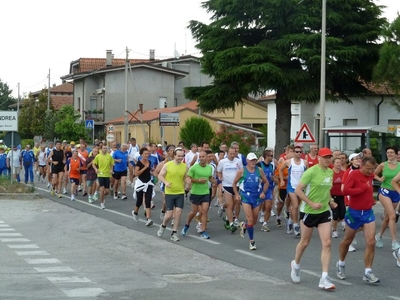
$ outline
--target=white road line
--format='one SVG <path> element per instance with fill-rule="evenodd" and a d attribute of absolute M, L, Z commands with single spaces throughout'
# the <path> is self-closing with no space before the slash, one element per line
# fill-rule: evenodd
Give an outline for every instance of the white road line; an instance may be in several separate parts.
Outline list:
<path fill-rule="evenodd" d="M 68 297 L 96 297 L 105 292 L 103 289 L 99 288 L 78 288 L 80 289 L 62 290 Z"/>
<path fill-rule="evenodd" d="M 9 248 L 14 249 L 37 249 L 40 247 L 34 244 L 16 244 L 14 245 L 7 245 Z"/>
<path fill-rule="evenodd" d="M 0 232 L 13 231 L 15 231 L 15 229 L 11 228 L 0 228 Z"/>
<path fill-rule="evenodd" d="M 400 300 L 400 297 L 392 296 L 388 296 L 389 299 Z"/>
<path fill-rule="evenodd" d="M 260 255 L 254 254 L 251 252 L 239 249 L 235 249 L 235 251 L 252 257 L 260 259 L 267 261 L 272 261 L 273 259 L 266 257 Z"/>
<path fill-rule="evenodd" d="M 0 241 L 3 242 L 29 242 L 31 241 L 27 238 L 0 238 Z"/>
<path fill-rule="evenodd" d="M 4 221 L 0 221 L 0 224 L 4 224 L 5 222 Z"/>
<path fill-rule="evenodd" d="M 187 235 L 187 237 L 189 237 L 200 240 L 206 242 L 216 245 L 220 245 L 221 243 L 208 239 L 204 239 L 198 236 L 192 235 Z"/>
<path fill-rule="evenodd" d="M 0 228 L 10 227 L 10 225 L 4 224 L 0 224 Z"/>
<path fill-rule="evenodd" d="M 307 270 L 302 270 L 301 268 L 301 272 L 303 272 L 310 275 L 320 278 L 321 277 L 321 273 L 319 273 Z M 352 285 L 352 284 L 343 280 L 334 279 L 330 277 L 333 282 L 339 283 L 345 285 L 350 285 L 348 286 Z"/>
<path fill-rule="evenodd" d="M 13 237 L 18 236 L 22 236 L 22 234 L 20 233 L 10 233 L 4 232 L 6 233 L 0 233 L 0 237 L 10 237 L 15 236 Z"/>
<path fill-rule="evenodd" d="M 17 255 L 22 256 L 28 256 L 33 255 L 31 256 L 44 255 L 51 255 L 48 252 L 44 251 L 15 251 Z"/>
<path fill-rule="evenodd" d="M 73 268 L 63 266 L 60 266 L 56 267 L 42 267 L 34 268 L 37 272 L 42 273 L 51 273 L 68 272 L 74 272 L 75 270 L 71 269 Z"/>
<path fill-rule="evenodd" d="M 91 282 L 91 280 L 85 277 L 71 276 L 69 277 L 47 277 L 48 280 L 53 283 L 87 283 Z"/>
<path fill-rule="evenodd" d="M 25 259 L 25 261 L 29 264 L 56 264 L 61 263 L 61 261 L 55 258 L 41 258 L 37 259 Z"/>

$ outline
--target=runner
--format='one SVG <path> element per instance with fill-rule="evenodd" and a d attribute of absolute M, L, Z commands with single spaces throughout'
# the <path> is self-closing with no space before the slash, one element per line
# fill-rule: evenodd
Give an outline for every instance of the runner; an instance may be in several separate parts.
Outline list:
<path fill-rule="evenodd" d="M 87 168 L 87 164 L 86 162 L 89 155 L 89 151 L 86 149 L 87 145 L 85 141 L 82 140 L 82 142 L 80 145 L 80 149 L 78 149 L 78 155 L 82 162 L 81 173 L 81 182 L 80 182 L 83 188 L 83 192 L 82 196 L 87 196 L 87 185 L 86 180 Z"/>
<path fill-rule="evenodd" d="M 87 162 L 87 172 L 86 176 L 88 191 L 88 202 L 91 203 L 98 200 L 98 195 L 97 190 L 98 186 L 97 175 L 95 170 L 93 167 L 93 161 L 98 154 L 100 150 L 96 147 L 94 147 L 91 153 L 92 155 L 88 157 Z"/>
<path fill-rule="evenodd" d="M 318 145 L 314 144 L 310 146 L 310 151 L 309 153 L 305 155 L 305 161 L 306 161 L 309 168 L 313 166 L 318 164 L 318 155 L 317 157 L 318 149 Z"/>
<path fill-rule="evenodd" d="M 57 194 L 57 197 L 59 198 L 63 197 L 61 196 L 62 182 L 64 173 L 64 169 L 66 161 L 66 159 L 65 154 L 63 149 L 61 149 L 61 143 L 60 141 L 56 141 L 55 145 L 55 149 L 52 150 L 48 156 L 48 161 L 51 162 L 52 184 L 51 191 L 51 195 Z"/>
<path fill-rule="evenodd" d="M 71 184 L 71 190 L 70 188 L 71 196 L 71 201 L 75 201 L 75 196 L 79 183 L 81 172 L 82 162 L 78 155 L 78 151 L 74 150 L 72 153 L 72 157 L 68 158 L 66 165 L 66 167 L 68 171 L 68 177 Z"/>
<path fill-rule="evenodd" d="M 343 221 L 346 211 L 346 206 L 345 206 L 343 193 L 341 188 L 343 183 L 342 179 L 344 172 L 341 168 L 342 165 L 341 160 L 339 157 L 333 159 L 333 169 L 334 173 L 333 178 L 333 183 L 331 191 L 331 196 L 336 204 L 338 204 L 336 208 L 332 210 L 333 219 L 332 224 L 332 238 L 338 238 L 337 226 L 338 222 Z"/>
<path fill-rule="evenodd" d="M 302 233 L 301 238 L 296 248 L 295 258 L 291 263 L 291 278 L 296 283 L 300 282 L 300 260 L 311 239 L 314 227 L 316 227 L 321 241 L 322 249 L 321 253 L 322 275 L 319 282 L 319 288 L 326 289 L 335 289 L 335 285 L 331 281 L 328 275 L 328 270 L 330 262 L 331 250 L 331 216 L 330 207 L 336 207 L 336 203 L 330 199 L 330 190 L 332 186 L 333 172 L 329 167 L 332 156 L 332 151 L 328 148 L 321 148 L 318 153 L 319 164 L 305 171 L 295 190 L 296 195 L 303 201 L 300 209 L 301 229 Z"/>
<path fill-rule="evenodd" d="M 98 178 L 98 182 L 100 187 L 100 205 L 101 209 L 105 209 L 105 198 L 109 193 L 110 185 L 110 181 L 112 174 L 112 169 L 114 162 L 113 158 L 108 152 L 108 147 L 103 144 L 102 151 L 93 159 L 92 165 L 96 172 Z"/>
<path fill-rule="evenodd" d="M 114 199 L 118 199 L 118 189 L 121 184 L 122 195 L 121 196 L 122 201 L 127 199 L 126 192 L 127 177 L 128 167 L 128 144 L 122 144 L 120 149 L 115 150 L 112 155 L 114 162 L 114 171 L 112 177 L 115 179 L 113 188 L 114 194 Z"/>

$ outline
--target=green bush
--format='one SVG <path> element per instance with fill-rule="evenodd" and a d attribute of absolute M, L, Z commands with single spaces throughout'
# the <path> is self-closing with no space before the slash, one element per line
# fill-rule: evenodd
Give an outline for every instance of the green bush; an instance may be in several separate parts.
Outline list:
<path fill-rule="evenodd" d="M 215 133 L 212 128 L 210 124 L 206 119 L 199 117 L 194 116 L 188 119 L 187 119 L 185 123 L 181 128 L 179 135 L 179 139 L 184 142 L 184 143 L 188 148 L 193 143 L 200 145 L 202 141 L 210 142 L 215 135 Z"/>
<path fill-rule="evenodd" d="M 249 153 L 255 144 L 255 136 L 252 134 L 246 131 L 228 126 L 222 125 L 212 140 L 212 144 L 213 150 L 218 150 L 221 143 L 226 143 L 229 149 L 231 143 L 235 141 L 239 143 L 240 147 L 239 152 L 245 155 Z"/>

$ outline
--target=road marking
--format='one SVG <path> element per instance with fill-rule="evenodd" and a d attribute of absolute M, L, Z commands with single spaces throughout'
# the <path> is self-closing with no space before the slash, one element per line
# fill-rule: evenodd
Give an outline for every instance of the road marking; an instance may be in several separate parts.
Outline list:
<path fill-rule="evenodd" d="M 388 296 L 388 298 L 396 300 L 400 300 L 400 297 L 392 296 Z"/>
<path fill-rule="evenodd" d="M 17 244 L 15 245 L 7 245 L 9 248 L 14 249 L 36 249 L 40 247 L 34 244 Z"/>
<path fill-rule="evenodd" d="M 239 249 L 235 249 L 235 251 L 252 257 L 260 259 L 267 261 L 272 261 L 273 259 L 259 255 L 251 253 L 251 252 L 243 250 Z"/>
<path fill-rule="evenodd" d="M 302 270 L 300 271 L 310 275 L 320 278 L 321 277 L 321 273 L 319 273 L 307 270 Z M 331 279 L 331 281 L 345 285 L 350 285 L 348 286 L 352 285 L 352 284 L 343 280 L 333 279 L 330 277 Z"/>
<path fill-rule="evenodd" d="M 29 264 L 54 264 L 61 263 L 61 261 L 55 258 L 41 258 L 37 259 L 25 259 L 25 261 Z"/>
<path fill-rule="evenodd" d="M 220 245 L 221 243 L 208 239 L 204 239 L 198 236 L 192 235 L 187 235 L 187 237 L 189 237 L 200 240 L 206 242 L 216 245 Z"/>
<path fill-rule="evenodd" d="M 17 255 L 21 256 L 38 255 L 49 255 L 49 253 L 45 251 L 15 251 Z"/>
<path fill-rule="evenodd" d="M 78 288 L 80 289 L 62 290 L 68 297 L 96 297 L 105 292 L 102 288 Z"/>
<path fill-rule="evenodd" d="M 17 236 L 22 236 L 22 234 L 20 233 L 10 233 L 4 232 L 6 233 L 0 233 L 0 236 L 8 237 Z"/>
<path fill-rule="evenodd" d="M 27 238 L 0 238 L 0 241 L 3 242 L 29 242 L 31 241 Z"/>
<path fill-rule="evenodd" d="M 0 221 L 0 224 L 4 224 L 5 222 L 4 221 Z"/>
<path fill-rule="evenodd" d="M 9 227 L 10 227 L 10 225 L 4 224 L 0 224 L 0 228 Z"/>
<path fill-rule="evenodd" d="M 34 268 L 37 272 L 42 273 L 50 273 L 67 272 L 72 272 L 76 271 L 69 267 L 60 266 L 58 267 L 42 267 Z"/>
<path fill-rule="evenodd" d="M 85 277 L 71 276 L 69 277 L 47 277 L 48 280 L 53 283 L 86 283 L 91 282 L 91 280 Z"/>
<path fill-rule="evenodd" d="M 0 232 L 13 231 L 15 231 L 15 229 L 11 228 L 0 228 Z"/>

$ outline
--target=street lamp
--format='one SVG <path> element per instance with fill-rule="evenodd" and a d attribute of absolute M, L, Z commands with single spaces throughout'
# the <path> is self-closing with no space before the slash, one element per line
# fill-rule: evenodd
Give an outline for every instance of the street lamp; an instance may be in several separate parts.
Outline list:
<path fill-rule="evenodd" d="M 320 95 L 320 117 L 319 140 L 319 147 L 324 147 L 325 143 L 325 139 L 324 132 L 323 128 L 325 127 L 325 119 L 326 85 L 326 4 L 327 0 L 322 0 L 322 17 L 321 40 L 321 60 Z"/>

